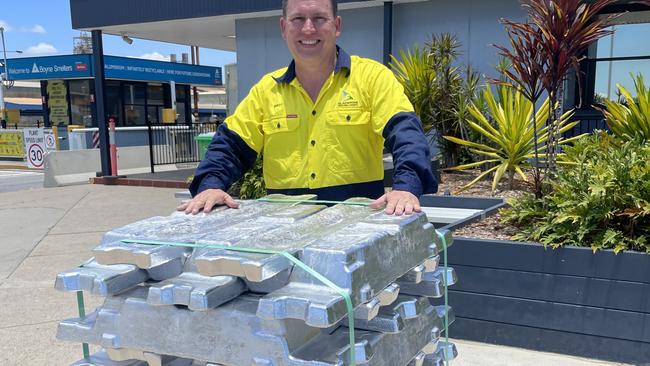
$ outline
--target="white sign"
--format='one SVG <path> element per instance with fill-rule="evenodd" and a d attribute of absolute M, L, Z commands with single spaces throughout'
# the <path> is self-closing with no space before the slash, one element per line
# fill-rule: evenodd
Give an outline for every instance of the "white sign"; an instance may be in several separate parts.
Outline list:
<path fill-rule="evenodd" d="M 39 169 L 43 169 L 44 161 L 44 156 L 46 151 L 45 146 L 45 136 L 42 128 L 23 128 L 25 148 L 29 168 Z"/>
<path fill-rule="evenodd" d="M 56 143 L 54 133 L 50 130 L 44 132 L 45 146 L 46 150 L 51 151 L 56 150 Z"/>

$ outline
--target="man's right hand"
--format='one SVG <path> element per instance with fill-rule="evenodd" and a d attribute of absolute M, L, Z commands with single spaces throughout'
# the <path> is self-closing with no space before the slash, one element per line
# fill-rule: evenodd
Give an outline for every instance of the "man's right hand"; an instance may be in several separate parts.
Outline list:
<path fill-rule="evenodd" d="M 239 204 L 227 193 L 220 189 L 208 189 L 196 195 L 192 200 L 183 203 L 177 207 L 177 211 L 183 211 L 187 214 L 198 214 L 201 210 L 205 213 L 209 213 L 215 205 L 226 205 L 230 208 L 238 208 Z"/>

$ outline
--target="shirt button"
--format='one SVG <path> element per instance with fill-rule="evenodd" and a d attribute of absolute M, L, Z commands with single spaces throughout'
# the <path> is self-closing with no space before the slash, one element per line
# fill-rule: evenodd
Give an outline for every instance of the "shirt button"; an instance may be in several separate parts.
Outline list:
<path fill-rule="evenodd" d="M 279 122 L 276 127 L 279 128 L 281 127 L 281 125 Z"/>
<path fill-rule="evenodd" d="M 311 110 L 313 111 L 311 112 L 314 117 L 316 115 L 316 111 L 315 110 Z"/>
<path fill-rule="evenodd" d="M 350 121 L 351 117 L 350 115 L 347 115 L 346 118 L 347 121 Z"/>
<path fill-rule="evenodd" d="M 311 140 L 310 142 L 313 147 L 316 143 L 316 141 L 315 140 Z"/>
<path fill-rule="evenodd" d="M 316 178 L 316 174 L 315 173 L 311 173 L 311 178 L 314 179 Z"/>

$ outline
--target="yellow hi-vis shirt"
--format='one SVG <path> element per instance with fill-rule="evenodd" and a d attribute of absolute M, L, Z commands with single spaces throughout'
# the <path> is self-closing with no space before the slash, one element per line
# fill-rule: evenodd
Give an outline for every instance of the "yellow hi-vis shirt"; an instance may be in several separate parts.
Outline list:
<path fill-rule="evenodd" d="M 237 134 L 255 152 L 264 154 L 264 164 L 263 169 L 266 186 L 271 189 L 310 188 L 310 189 L 382 180 L 384 175 L 382 156 L 384 141 L 382 131 L 391 117 L 400 112 L 413 112 L 413 107 L 403 92 L 403 88 L 389 69 L 375 61 L 355 56 L 350 57 L 340 49 L 335 70 L 325 82 L 315 104 L 295 76 L 294 64 L 267 74 L 252 88 L 249 94 L 240 104 L 233 115 L 224 120 L 228 128 Z"/>

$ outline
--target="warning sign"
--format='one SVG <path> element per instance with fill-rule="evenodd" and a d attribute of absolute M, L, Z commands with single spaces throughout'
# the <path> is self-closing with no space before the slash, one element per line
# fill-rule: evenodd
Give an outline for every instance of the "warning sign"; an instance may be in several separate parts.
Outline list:
<path fill-rule="evenodd" d="M 23 133 L 20 131 L 2 131 L 0 134 L 0 157 L 17 157 L 22 158 L 25 154 L 25 148 L 23 138 Z"/>
<path fill-rule="evenodd" d="M 23 128 L 25 149 L 27 155 L 28 167 L 38 169 L 42 169 L 44 164 L 45 146 L 45 136 L 42 128 Z"/>
<path fill-rule="evenodd" d="M 56 150 L 56 138 L 53 132 L 54 131 L 49 130 L 49 131 L 44 132 L 45 146 L 46 150 L 51 151 Z"/>

